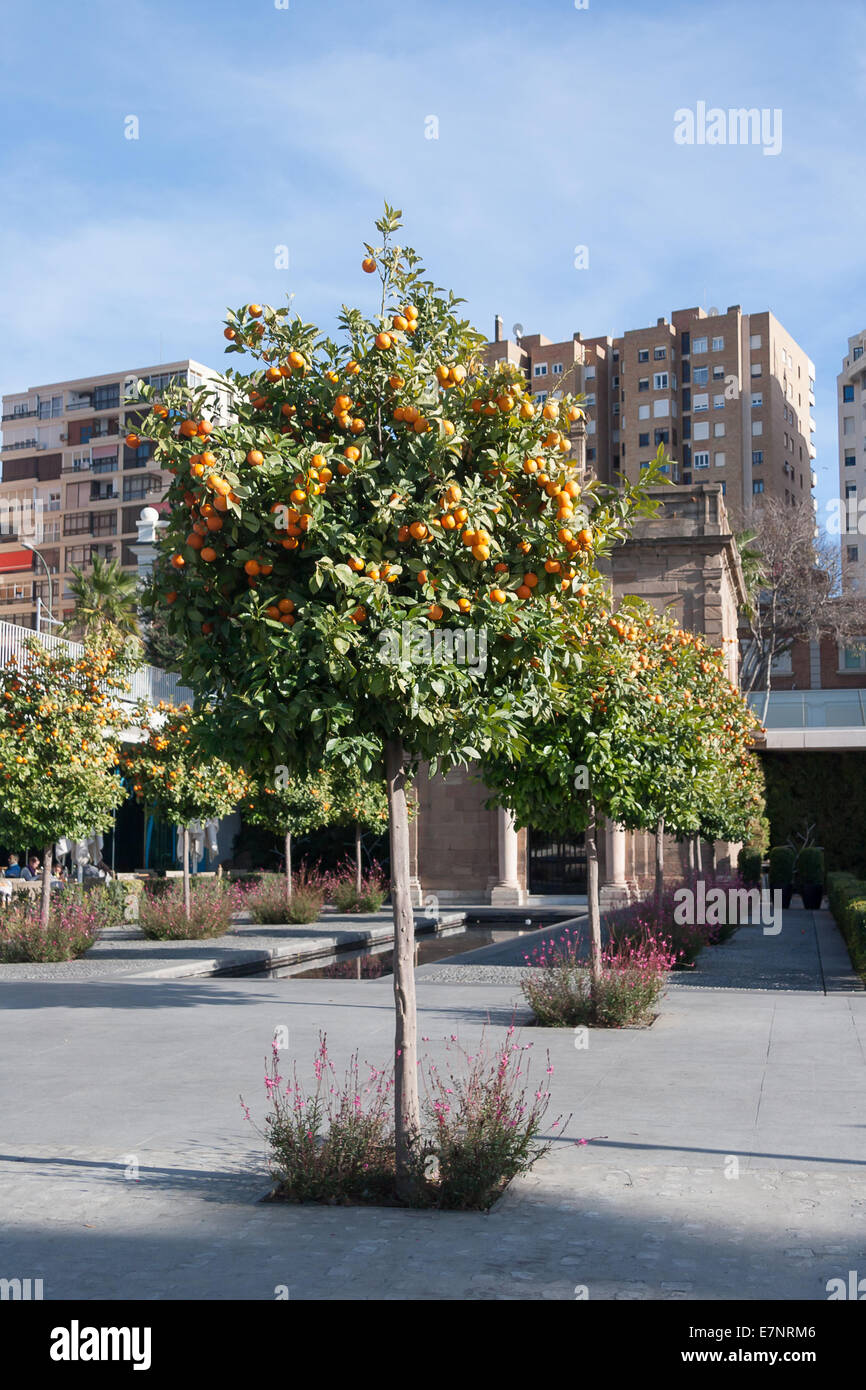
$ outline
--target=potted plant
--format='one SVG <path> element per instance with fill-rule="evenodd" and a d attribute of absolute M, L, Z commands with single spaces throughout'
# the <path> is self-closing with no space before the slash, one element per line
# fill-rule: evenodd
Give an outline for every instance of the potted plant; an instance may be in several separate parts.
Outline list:
<path fill-rule="evenodd" d="M 824 891 L 825 866 L 823 849 L 811 846 L 801 850 L 796 863 L 796 878 L 797 888 L 802 897 L 804 909 L 816 910 L 820 907 Z"/>
<path fill-rule="evenodd" d="M 793 889 L 793 876 L 796 856 L 794 850 L 787 846 L 778 846 L 770 849 L 769 858 L 769 885 L 770 891 L 781 890 L 782 896 L 782 905 L 785 910 L 790 906 Z"/>

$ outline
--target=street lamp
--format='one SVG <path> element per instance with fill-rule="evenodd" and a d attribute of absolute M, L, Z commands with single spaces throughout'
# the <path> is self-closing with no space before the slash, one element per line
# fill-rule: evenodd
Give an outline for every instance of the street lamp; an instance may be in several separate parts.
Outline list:
<path fill-rule="evenodd" d="M 22 546 L 32 552 L 42 562 L 48 581 L 48 620 L 51 624 L 58 625 L 60 621 L 53 618 L 53 586 L 50 570 L 44 557 L 37 548 L 25 540 L 21 540 Z M 42 607 L 44 606 L 40 594 L 37 598 L 37 624 L 36 629 L 37 633 L 41 633 Z"/>

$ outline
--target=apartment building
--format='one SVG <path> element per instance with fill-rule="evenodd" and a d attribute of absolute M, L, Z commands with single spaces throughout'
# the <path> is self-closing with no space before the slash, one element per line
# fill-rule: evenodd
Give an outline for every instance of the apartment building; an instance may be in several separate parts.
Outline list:
<path fill-rule="evenodd" d="M 126 570 L 135 571 L 136 522 L 144 505 L 159 505 L 171 476 L 151 463 L 152 445 L 144 440 L 136 450 L 126 446 L 125 437 L 141 418 L 128 396 L 139 379 L 161 391 L 173 381 L 198 386 L 217 377 L 215 372 L 192 359 L 39 386 L 3 396 L 0 492 L 0 619 L 31 627 L 64 620 L 72 611 L 69 583 L 73 567 L 87 571 L 96 556 L 118 561 Z"/>
<path fill-rule="evenodd" d="M 586 403 L 586 466 L 606 482 L 623 475 L 634 481 L 662 444 L 669 456 L 672 481 L 684 485 L 713 481 L 721 485 L 729 512 L 739 519 L 771 494 L 794 506 L 807 498 L 813 506 L 814 366 L 802 349 L 770 312 L 746 315 L 737 304 L 723 313 L 695 308 L 679 310 L 650 327 L 628 330 L 621 336 L 584 339 L 580 333 L 558 344 L 538 334 L 503 340 L 500 319 L 485 355 L 489 364 L 509 360 L 522 368 L 538 402 L 563 389 L 583 393 Z"/>
<path fill-rule="evenodd" d="M 866 590 L 866 505 L 861 509 L 861 503 L 866 501 L 866 352 L 866 331 L 848 339 L 848 352 L 837 380 L 838 437 L 839 443 L 839 497 L 843 503 L 842 516 L 841 554 L 843 583 L 846 588 Z"/>

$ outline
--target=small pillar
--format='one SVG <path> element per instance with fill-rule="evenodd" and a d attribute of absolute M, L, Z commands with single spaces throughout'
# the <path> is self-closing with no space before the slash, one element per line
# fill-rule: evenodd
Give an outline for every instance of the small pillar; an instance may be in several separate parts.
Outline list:
<path fill-rule="evenodd" d="M 518 836 L 512 813 L 503 807 L 497 809 L 498 847 L 498 868 L 499 878 L 491 890 L 490 899 L 491 905 L 521 905 L 525 902 L 526 894 L 518 879 Z"/>

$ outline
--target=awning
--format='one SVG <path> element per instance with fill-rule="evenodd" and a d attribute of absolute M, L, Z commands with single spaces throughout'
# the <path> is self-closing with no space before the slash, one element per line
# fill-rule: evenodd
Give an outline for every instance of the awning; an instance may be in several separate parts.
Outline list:
<path fill-rule="evenodd" d="M 29 570 L 33 568 L 34 557 L 32 552 L 27 550 L 17 550 L 15 551 L 0 551 L 0 572 L 24 570 Z"/>

